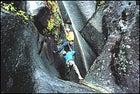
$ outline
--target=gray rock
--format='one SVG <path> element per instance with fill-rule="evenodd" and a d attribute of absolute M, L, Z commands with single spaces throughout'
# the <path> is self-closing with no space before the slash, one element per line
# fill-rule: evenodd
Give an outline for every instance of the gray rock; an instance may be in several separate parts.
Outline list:
<path fill-rule="evenodd" d="M 26 4 L 27 10 L 27 14 L 31 15 L 32 14 L 37 15 L 39 11 L 41 8 L 46 6 L 44 1 L 26 1 L 27 5 Z"/>
<path fill-rule="evenodd" d="M 58 1 L 58 4 L 61 15 L 62 18 L 64 23 L 66 23 L 70 24 L 71 22 L 65 8 L 62 2 L 63 1 Z"/>
<path fill-rule="evenodd" d="M 34 93 L 69 93 L 74 92 L 72 93 L 85 92 L 95 92 L 95 91 L 87 87 L 77 84 L 73 82 L 65 81 L 58 78 L 57 77 L 58 75 L 56 71 L 55 67 L 50 65 L 50 64 L 51 63 L 44 59 L 45 60 L 41 59 L 45 57 L 41 57 L 43 56 L 43 51 L 40 57 L 39 53 L 38 55 L 37 40 L 37 30 L 34 26 L 32 22 L 25 22 L 21 17 L 17 17 L 9 13 L 8 13 L 2 12 L 4 13 L 1 13 L 1 59 L 1 87 L 2 85 L 1 92 L 4 93 Z"/>
<path fill-rule="evenodd" d="M 96 1 L 78 1 L 76 2 L 78 6 L 78 7 L 80 10 L 83 16 L 85 16 L 86 20 L 90 19 L 93 15 L 95 13 L 96 7 Z"/>
<path fill-rule="evenodd" d="M 108 38 L 106 45 L 105 45 L 102 53 L 97 58 L 94 62 L 90 69 L 88 74 L 86 75 L 85 79 L 88 81 L 103 87 L 104 88 L 109 91 L 113 93 L 121 93 L 122 91 L 119 86 L 117 86 L 113 78 L 114 78 L 111 71 L 109 66 L 110 66 L 111 61 L 112 63 L 112 56 L 113 56 L 111 52 L 114 48 L 115 44 L 116 46 L 117 41 L 120 41 L 120 37 L 121 38 L 119 34 L 115 33 L 117 34 L 111 34 Z"/>
<path fill-rule="evenodd" d="M 139 91 L 139 80 L 138 75 L 139 67 L 138 69 L 139 63 L 139 53 L 138 40 L 139 42 L 138 35 L 139 37 L 138 28 L 138 24 L 139 20 L 138 13 L 138 6 L 136 6 L 136 2 L 134 1 L 131 2 L 127 1 L 120 1 L 118 2 L 114 1 L 110 1 L 105 3 L 109 6 L 105 10 L 106 12 L 103 18 L 103 32 L 107 32 L 109 34 L 106 34 L 107 38 L 106 43 L 104 46 L 105 49 L 102 49 L 102 51 L 94 62 L 94 63 L 91 67 L 91 69 L 87 75 L 86 78 L 87 80 L 92 82 L 93 83 L 98 82 L 99 84 L 100 85 L 104 87 L 104 85 L 110 88 L 107 88 L 113 91 L 111 92 L 117 92 L 138 93 Z M 119 19 L 121 19 L 125 20 L 127 24 L 127 28 L 125 32 L 124 32 L 120 29 L 119 28 Z M 130 47 L 126 46 L 129 45 Z M 108 80 L 109 82 L 109 83 L 107 82 Z"/>
<path fill-rule="evenodd" d="M 84 26 L 86 24 L 86 20 L 85 16 L 81 15 L 81 12 L 78 6 L 77 5 L 76 1 L 70 2 L 72 1 L 63 1 L 64 6 L 68 14 L 73 25 L 75 26 L 76 30 L 81 31 L 81 30 Z M 72 18 L 72 19 L 71 20 L 71 18 Z"/>

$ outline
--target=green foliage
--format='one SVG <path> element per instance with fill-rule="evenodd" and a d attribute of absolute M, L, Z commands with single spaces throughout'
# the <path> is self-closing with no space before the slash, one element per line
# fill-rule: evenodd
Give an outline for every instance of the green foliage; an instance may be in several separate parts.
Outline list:
<path fill-rule="evenodd" d="M 99 0 L 98 2 L 97 0 L 96 9 L 97 10 L 98 10 L 102 4 L 103 5 L 105 2 L 105 0 Z"/>
<path fill-rule="evenodd" d="M 6 4 L 5 2 L 3 8 L 8 11 L 12 11 L 15 12 L 16 10 L 16 8 L 12 5 L 15 3 L 12 2 L 11 4 Z"/>
<path fill-rule="evenodd" d="M 55 19 L 51 17 L 51 18 L 52 19 L 48 20 L 48 24 L 47 28 L 50 32 L 54 27 L 55 23 Z"/>
<path fill-rule="evenodd" d="M 4 3 L 4 5 L 2 7 L 7 11 L 11 11 L 12 12 L 17 16 L 23 17 L 26 21 L 29 20 L 29 16 L 25 14 L 25 12 L 21 10 L 17 10 L 17 9 L 18 8 L 14 7 L 14 3 L 12 1 L 11 4 L 8 4 Z M 31 18 L 35 15 L 32 14 L 30 18 Z"/>
<path fill-rule="evenodd" d="M 46 27 L 43 31 L 43 33 L 45 36 L 48 32 L 49 34 L 49 31 Z"/>
<path fill-rule="evenodd" d="M 48 23 L 46 27 L 43 31 L 44 34 L 50 34 L 54 35 L 57 40 L 58 36 L 58 28 L 60 28 L 60 26 L 62 23 L 62 19 L 60 17 L 59 12 L 59 8 L 56 1 L 47 1 L 47 5 L 46 5 L 50 10 L 52 15 L 51 16 L 49 20 L 48 19 Z"/>
<path fill-rule="evenodd" d="M 29 18 L 29 16 L 25 15 L 25 12 L 21 10 L 15 13 L 15 15 L 19 16 L 24 17 L 25 20 L 28 20 Z"/>
<path fill-rule="evenodd" d="M 62 19 L 60 17 L 58 12 L 55 12 L 54 15 L 55 19 L 56 17 L 55 21 L 55 25 L 56 27 L 60 26 L 61 23 L 62 25 Z"/>
<path fill-rule="evenodd" d="M 48 24 L 47 29 L 50 31 L 54 29 L 54 27 L 59 27 L 62 22 L 62 21 L 59 15 L 59 12 L 57 3 L 54 1 L 49 1 L 47 2 L 50 6 L 49 7 L 51 10 L 52 14 L 50 20 L 48 20 Z"/>

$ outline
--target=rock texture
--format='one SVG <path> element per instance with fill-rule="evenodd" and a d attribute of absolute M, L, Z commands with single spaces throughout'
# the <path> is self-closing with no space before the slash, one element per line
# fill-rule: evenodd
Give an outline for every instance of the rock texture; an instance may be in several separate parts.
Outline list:
<path fill-rule="evenodd" d="M 87 3 L 89 2 L 77 1 L 73 2 L 67 1 L 63 1 L 63 3 L 69 16 L 72 23 L 72 25 L 73 29 L 78 31 L 82 34 L 81 35 L 85 40 L 91 48 L 93 52 L 97 55 L 97 60 L 96 58 L 94 62 L 85 78 L 87 80 L 90 82 L 95 83 L 115 93 L 116 92 L 120 92 L 118 93 L 125 92 L 138 93 L 139 91 L 139 67 L 138 69 L 139 63 L 139 37 L 139 9 L 139 4 L 134 1 L 107 1 L 98 8 L 99 9 L 95 8 L 89 12 L 88 9 L 90 10 L 89 7 L 95 6 L 96 2 L 95 2 L 93 6 L 93 3 L 88 4 L 88 6 L 82 6 Z M 119 24 L 121 19 L 125 21 L 126 25 L 124 30 L 122 29 L 120 24 Z M 77 47 L 75 50 L 79 51 Z M 98 6 L 98 2 L 96 6 L 97 7 Z M 80 55 L 79 53 L 78 56 Z M 80 58 L 82 57 L 77 57 Z"/>
<path fill-rule="evenodd" d="M 86 77 L 87 80 L 93 82 L 91 81 L 95 80 L 95 82 L 101 81 L 101 85 L 105 84 L 105 86 L 111 87 L 110 90 L 111 88 L 113 92 L 128 92 L 138 93 L 139 91 L 139 71 L 138 65 L 139 67 L 139 52 L 138 54 L 139 48 L 139 37 L 138 39 L 139 33 L 139 29 L 138 25 L 139 25 L 138 11 L 138 7 L 134 1 L 130 2 L 124 1 L 117 2 L 113 1 L 111 2 L 106 2 L 106 3 L 109 7 L 105 9 L 104 13 L 105 12 L 106 12 L 103 19 L 103 27 L 105 31 L 102 32 L 104 32 L 108 31 L 108 34 L 106 43 L 102 52 L 97 58 L 94 62 L 89 73 Z M 126 31 L 121 30 L 119 24 L 119 20 L 120 18 L 126 21 L 127 25 L 127 27 Z"/>
<path fill-rule="evenodd" d="M 32 15 L 31 14 L 37 15 L 41 8 L 45 7 L 46 5 L 45 6 L 45 1 L 43 1 L 39 0 L 41 1 L 26 1 L 26 5 L 27 13 L 28 14 Z"/>
<path fill-rule="evenodd" d="M 38 12 L 36 9 L 37 12 L 35 16 L 34 17 L 34 23 L 38 30 L 38 32 L 41 32 L 39 33 L 43 35 L 44 34 L 43 31 L 47 25 L 48 23 L 48 19 L 50 18 L 51 14 L 50 10 L 46 7 L 42 7 L 38 9 Z M 45 15 L 42 15 L 43 14 Z"/>
<path fill-rule="evenodd" d="M 65 93 L 69 93 L 74 92 L 72 93 L 83 92 L 94 92 L 96 91 L 90 89 L 90 88 L 77 84 L 73 82 L 65 81 L 58 78 L 59 74 L 57 74 L 56 68 L 47 61 L 43 54 L 45 51 L 40 53 L 42 54 L 40 55 L 38 54 L 37 41 L 37 30 L 34 26 L 32 22 L 26 22 L 20 17 L 14 16 L 12 13 L 6 12 L 2 10 L 1 13 L 1 87 L 1 93 L 34 93 Z M 45 59 L 43 61 L 42 57 L 43 58 Z"/>
<path fill-rule="evenodd" d="M 111 67 L 110 65 L 112 62 L 112 52 L 111 52 L 113 49 L 116 44 L 117 46 L 117 42 L 120 41 L 121 36 L 120 35 L 116 33 L 117 34 L 111 34 L 108 38 L 106 45 L 105 45 L 102 53 L 97 58 L 94 62 L 94 63 L 91 67 L 89 72 L 86 76 L 85 79 L 88 81 L 98 85 L 104 88 L 113 93 L 113 92 L 116 93 L 114 92 L 119 93 L 123 91 L 116 85 L 116 84 L 114 80 L 114 75 L 113 77 L 112 72 L 110 68 Z"/>
<path fill-rule="evenodd" d="M 30 62 L 33 62 L 34 59 L 33 54 L 34 53 L 31 48 L 31 46 L 36 45 L 32 43 L 29 42 L 33 40 L 35 44 L 35 41 L 32 37 L 27 37 L 30 36 L 31 36 L 31 32 L 28 32 L 29 29 L 30 30 L 32 30 L 32 28 L 27 26 L 28 24 L 23 21 L 21 19 L 10 14 L 6 14 L 1 12 L 1 26 L 1 53 L 2 57 L 1 62 L 2 74 L 0 75 L 3 75 L 1 80 L 2 82 L 2 92 L 18 92 L 22 91 L 31 92 L 33 89 L 34 81 L 32 81 L 32 73 L 33 69 Z M 30 88 L 24 88 L 28 86 Z M 31 53 L 28 52 L 32 51 Z M 21 87 L 19 88 L 16 87 Z M 28 29 L 27 31 L 27 27 Z M 29 71 L 30 69 L 30 73 Z M 25 27 L 26 25 L 26 28 Z M 31 58 L 33 59 L 30 59 Z"/>
<path fill-rule="evenodd" d="M 63 1 L 63 3 L 65 7 L 70 18 L 71 18 L 72 24 L 78 32 L 80 32 L 84 39 L 87 41 L 88 45 L 90 45 L 91 49 L 93 49 L 95 54 L 99 55 L 98 54 L 101 52 L 101 48 L 102 49 L 105 42 L 104 37 L 105 39 L 105 37 L 102 32 L 102 21 L 103 13 L 103 9 L 98 12 L 96 12 L 96 3 L 95 1 L 90 3 L 85 1 L 86 2 L 80 1 L 82 2 L 78 1 L 71 2 L 69 1 Z M 88 6 L 87 7 L 83 6 L 85 4 L 88 3 Z M 92 6 L 93 8 L 91 11 L 90 9 Z M 85 13 L 83 11 L 86 10 Z M 90 11 L 88 11 L 89 9 Z M 84 10 L 83 9 L 84 7 Z M 74 10 L 76 11 L 73 11 Z M 87 15 L 88 14 L 90 15 Z M 99 37 L 96 37 L 97 36 Z"/>
<path fill-rule="evenodd" d="M 77 50 L 77 53 L 81 55 L 80 56 L 79 58 L 83 61 L 82 62 L 76 61 L 77 64 L 80 65 L 78 64 L 82 64 L 84 65 L 83 70 L 86 70 L 86 72 L 88 71 L 90 66 L 91 66 L 92 62 L 96 57 L 95 53 L 92 51 L 90 47 L 86 42 L 81 35 L 80 36 L 79 30 L 81 30 L 86 23 L 85 24 L 86 20 L 80 13 L 80 10 L 77 4 L 77 1 L 72 2 L 68 1 L 63 1 L 63 3 L 67 12 L 72 23 L 73 31 L 75 34 L 75 38 L 77 42 L 76 41 L 77 45 L 76 43 L 77 47 L 78 48 L 74 50 Z M 74 10 L 76 11 L 73 11 Z"/>
<path fill-rule="evenodd" d="M 65 8 L 63 3 L 61 2 L 63 1 L 58 1 L 58 2 L 60 13 L 64 23 L 72 24 L 71 23 L 71 22 L 69 18 L 68 14 Z"/>
<path fill-rule="evenodd" d="M 61 15 L 65 23 L 69 24 L 71 23 L 70 27 L 75 33 L 75 45 L 74 49 L 76 53 L 75 61 L 82 75 L 85 76 L 85 80 L 89 82 L 99 86 L 113 93 L 139 93 L 139 7 L 138 2 L 134 1 L 107 1 L 100 5 L 95 1 L 58 1 L 60 8 Z M 1 9 L 1 61 L 1 93 L 21 93 L 26 92 L 31 93 L 98 93 L 98 92 L 90 88 L 84 86 L 73 82 L 77 80 L 76 73 L 72 70 L 67 76 L 65 62 L 59 54 L 53 54 L 52 52 L 56 47 L 56 43 L 53 36 L 50 35 L 45 38 L 37 32 L 39 31 L 42 35 L 42 31 L 47 24 L 47 19 L 49 19 L 51 14 L 48 8 L 42 6 L 37 9 L 36 14 L 34 21 L 35 25 L 31 21 L 26 21 L 21 17 L 14 16 L 14 14 Z M 124 20 L 124 21 L 126 25 L 123 29 L 120 24 L 120 20 Z M 22 7 L 22 3 L 18 6 L 23 9 L 26 7 Z M 87 71 L 85 66 L 88 66 Z M 25 5 L 27 3 L 23 2 Z M 66 79 L 71 81 L 66 81 Z M 70 79 L 67 78 L 70 76 Z"/>

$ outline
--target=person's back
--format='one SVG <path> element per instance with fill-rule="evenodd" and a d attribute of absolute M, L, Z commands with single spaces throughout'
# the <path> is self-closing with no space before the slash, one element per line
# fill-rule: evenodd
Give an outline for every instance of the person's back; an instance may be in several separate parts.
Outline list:
<path fill-rule="evenodd" d="M 67 34 L 66 32 L 66 37 L 68 41 L 73 41 L 74 39 L 74 33 L 72 32 L 68 32 Z"/>
<path fill-rule="evenodd" d="M 53 51 L 54 53 L 59 52 L 63 51 L 62 50 L 62 49 L 67 48 L 71 49 L 71 48 L 74 44 L 74 33 L 69 30 L 71 29 L 67 28 L 65 31 L 67 41 L 63 42 L 63 45 L 62 43 L 59 47 L 58 45 L 58 50 L 57 51 Z"/>
<path fill-rule="evenodd" d="M 65 31 L 67 41 L 68 40 L 69 41 L 73 41 L 74 39 L 74 33 L 71 31 L 70 30 L 68 27 Z"/>
<path fill-rule="evenodd" d="M 74 60 L 73 56 L 75 55 L 75 51 L 71 50 L 72 51 L 67 51 L 65 52 L 64 50 L 63 54 L 66 61 L 66 65 L 67 64 L 71 66 L 73 66 L 74 69 L 78 76 L 78 77 L 80 80 L 83 79 L 83 78 L 80 73 L 78 68 L 75 63 Z"/>
<path fill-rule="evenodd" d="M 68 51 L 64 57 L 67 63 L 69 60 L 74 60 L 73 55 L 74 57 L 75 51 Z"/>

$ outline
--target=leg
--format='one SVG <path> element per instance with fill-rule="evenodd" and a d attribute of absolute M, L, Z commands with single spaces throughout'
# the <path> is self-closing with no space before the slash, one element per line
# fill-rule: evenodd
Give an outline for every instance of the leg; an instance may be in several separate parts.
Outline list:
<path fill-rule="evenodd" d="M 64 42 L 63 44 L 58 47 L 58 52 L 62 50 L 63 48 L 64 50 L 64 47 L 68 45 L 69 42 Z"/>
<path fill-rule="evenodd" d="M 66 62 L 66 65 L 68 69 L 68 73 L 69 73 L 71 69 L 69 68 L 71 68 L 69 62 Z"/>
<path fill-rule="evenodd" d="M 73 60 L 71 60 L 70 59 L 69 64 L 73 66 L 74 69 L 77 74 L 79 79 L 83 79 L 80 73 L 78 68 Z"/>

